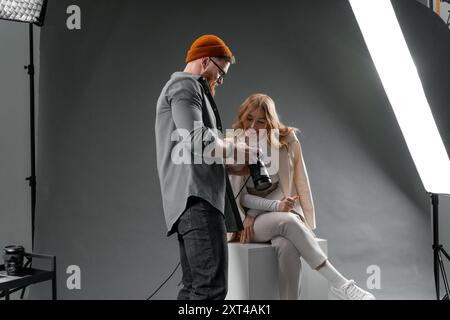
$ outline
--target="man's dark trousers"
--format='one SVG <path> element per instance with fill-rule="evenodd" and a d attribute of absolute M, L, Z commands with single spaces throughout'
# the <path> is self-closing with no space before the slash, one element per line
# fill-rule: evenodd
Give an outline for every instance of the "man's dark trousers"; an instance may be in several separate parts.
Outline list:
<path fill-rule="evenodd" d="M 221 300 L 225 299 L 227 292 L 228 252 L 225 222 L 223 214 L 209 203 L 201 198 L 195 197 L 190 197 L 188 203 L 187 208 L 180 217 L 176 226 L 180 250 L 180 258 L 183 274 L 182 282 L 183 286 L 178 295 L 178 300 L 200 300 L 204 299 L 213 300 Z"/>

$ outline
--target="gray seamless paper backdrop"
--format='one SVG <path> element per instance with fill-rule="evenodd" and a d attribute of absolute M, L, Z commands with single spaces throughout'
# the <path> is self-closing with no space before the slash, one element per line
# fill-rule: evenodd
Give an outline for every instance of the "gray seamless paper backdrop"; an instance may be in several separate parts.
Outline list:
<path fill-rule="evenodd" d="M 41 32 L 41 57 L 36 251 L 58 255 L 58 297 L 65 299 L 144 299 L 166 278 L 178 261 L 177 237 L 166 238 L 156 166 L 154 128 L 156 99 L 171 73 L 183 69 L 185 55 L 192 41 L 202 34 L 211 33 L 223 37 L 238 58 L 223 86 L 218 90 L 217 101 L 225 126 L 230 128 L 241 102 L 250 94 L 260 91 L 269 94 L 276 102 L 282 121 L 299 129 L 316 208 L 319 236 L 329 240 L 329 258 L 343 274 L 366 287 L 367 267 L 375 265 L 381 268 L 381 289 L 372 291 L 379 299 L 434 299 L 432 265 L 430 209 L 428 200 L 349 5 L 347 1 L 251 1 L 226 3 L 203 1 L 71 1 L 50 1 L 45 28 Z M 441 21 L 419 3 L 408 1 L 393 1 L 447 147 L 449 143 L 448 103 L 449 37 Z M 73 3 L 81 7 L 82 13 L 82 30 L 71 31 L 66 28 L 66 8 Z M 81 269 L 81 290 L 67 290 L 65 268 L 77 264 Z M 180 278 L 179 270 L 154 299 L 175 299 Z M 47 284 L 32 288 L 31 297 L 44 299 L 50 292 Z M 449 200 L 443 199 L 441 216 L 448 229 Z"/>

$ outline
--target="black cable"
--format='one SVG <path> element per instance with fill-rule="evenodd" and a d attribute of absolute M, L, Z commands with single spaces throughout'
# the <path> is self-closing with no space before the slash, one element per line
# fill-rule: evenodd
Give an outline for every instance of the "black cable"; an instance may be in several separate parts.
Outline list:
<path fill-rule="evenodd" d="M 177 265 L 173 271 L 165 281 L 145 300 L 149 300 L 165 285 L 163 284 L 167 283 L 174 274 L 180 265 L 181 262 L 179 261 Z M 250 177 L 250 175 L 246 180 L 245 182 L 238 193 L 237 194 L 235 198 L 235 201 L 239 195 L 242 191 L 243 189 L 246 185 Z"/>
<path fill-rule="evenodd" d="M 178 263 L 174 270 L 173 271 L 165 281 L 145 300 L 150 300 L 162 287 L 173 275 L 176 271 L 180 265 L 180 262 L 178 262 Z"/>
<path fill-rule="evenodd" d="M 243 189 L 246 185 L 250 177 L 250 175 L 246 180 L 245 182 L 236 196 L 235 199 L 236 200 L 239 195 L 242 191 Z"/>

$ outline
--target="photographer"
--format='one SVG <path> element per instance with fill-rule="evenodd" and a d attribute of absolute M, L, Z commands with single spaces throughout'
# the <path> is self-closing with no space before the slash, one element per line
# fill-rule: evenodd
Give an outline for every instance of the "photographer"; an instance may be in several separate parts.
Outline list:
<path fill-rule="evenodd" d="M 163 88 L 157 103 L 157 111 L 155 127 L 158 171 L 161 188 L 164 211 L 169 236 L 177 231 L 180 250 L 180 257 L 183 275 L 182 279 L 183 287 L 179 292 L 178 299 L 225 299 L 227 292 L 228 253 L 226 229 L 236 230 L 243 228 L 224 164 L 219 162 L 205 163 L 202 151 L 207 147 L 216 151 L 211 155 L 217 158 L 229 158 L 236 151 L 245 152 L 249 161 L 254 161 L 258 153 L 257 149 L 231 143 L 225 143 L 215 129 L 222 130 L 219 114 L 213 98 L 217 87 L 222 84 L 231 64 L 235 62 L 233 54 L 221 39 L 212 35 L 206 35 L 197 39 L 192 45 L 186 57 L 186 66 L 183 72 L 175 72 Z M 177 162 L 177 143 L 172 139 L 177 130 L 189 133 L 188 150 L 197 161 L 185 163 Z M 240 166 L 227 166 L 229 174 L 248 174 L 248 166 Z"/>

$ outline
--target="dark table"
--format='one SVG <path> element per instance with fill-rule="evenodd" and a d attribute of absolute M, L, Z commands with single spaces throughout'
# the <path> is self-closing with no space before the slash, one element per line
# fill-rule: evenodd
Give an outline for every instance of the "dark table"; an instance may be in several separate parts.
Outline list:
<path fill-rule="evenodd" d="M 29 253 L 25 253 L 25 258 L 28 262 L 24 265 L 31 264 L 34 259 L 40 259 L 49 260 L 51 266 L 51 270 L 42 270 L 29 267 L 24 268 L 23 276 L 7 276 L 4 265 L 0 265 L 0 297 L 4 296 L 6 300 L 9 300 L 11 293 L 21 290 L 32 284 L 48 281 L 52 281 L 52 300 L 57 300 L 56 275 L 56 256 Z"/>

